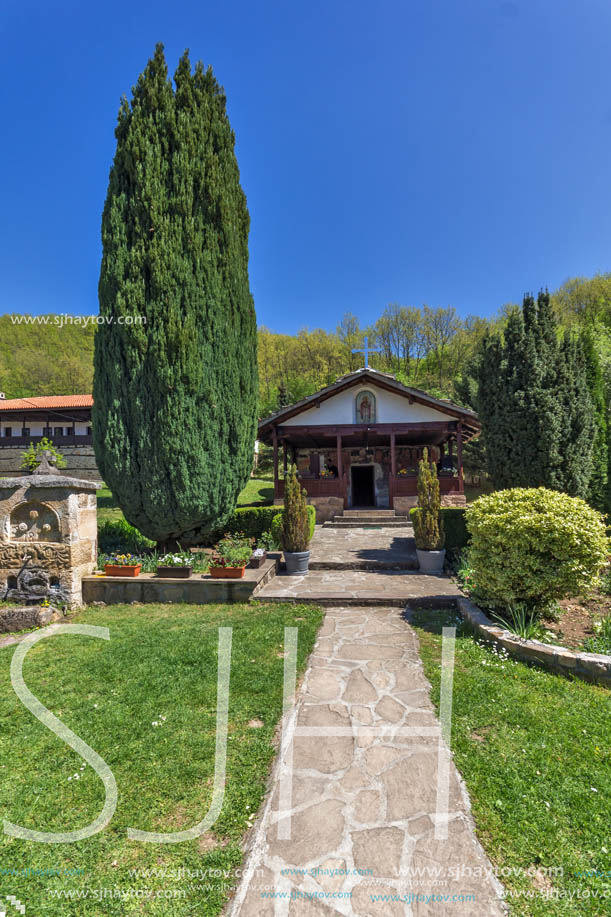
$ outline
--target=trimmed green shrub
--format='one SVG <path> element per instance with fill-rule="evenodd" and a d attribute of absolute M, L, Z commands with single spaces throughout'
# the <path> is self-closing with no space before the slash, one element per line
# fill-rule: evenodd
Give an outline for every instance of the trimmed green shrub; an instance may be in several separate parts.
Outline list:
<path fill-rule="evenodd" d="M 445 538 L 445 546 L 448 553 L 453 554 L 457 554 L 465 548 L 466 548 L 469 542 L 469 535 L 466 524 L 465 515 L 465 507 L 440 507 L 440 517 L 443 527 Z M 410 517 L 413 524 L 416 507 L 410 510 Z"/>
<path fill-rule="evenodd" d="M 280 546 L 282 543 L 282 512 L 278 512 L 272 521 L 270 530 L 275 542 Z M 309 528 L 309 541 L 313 537 L 315 529 L 316 519 L 316 511 L 314 505 L 307 505 L 307 512 Z"/>
<path fill-rule="evenodd" d="M 225 528 L 223 533 L 233 534 L 242 533 L 248 537 L 258 538 L 266 531 L 270 530 L 274 519 L 282 514 L 282 506 L 265 506 L 263 507 L 248 507 L 236 509 Z"/>
<path fill-rule="evenodd" d="M 98 527 L 98 550 L 105 554 L 111 554 L 119 552 L 137 554 L 143 552 L 150 552 L 155 543 L 147 538 L 136 528 L 123 519 L 113 521 L 109 520 Z"/>
<path fill-rule="evenodd" d="M 479 595 L 490 604 L 506 608 L 522 602 L 532 610 L 541 610 L 558 600 L 581 592 L 597 584 L 609 550 L 604 518 L 580 498 L 543 488 L 513 488 L 481 497 L 466 509 L 466 520 L 471 539 L 469 557 Z"/>
<path fill-rule="evenodd" d="M 418 492 L 418 505 L 415 509 L 413 515 L 414 534 L 417 548 L 421 550 L 441 550 L 444 546 L 444 538 L 443 525 L 440 518 L 440 489 L 436 465 L 428 461 L 428 451 L 425 447 L 419 466 L 417 486 Z"/>

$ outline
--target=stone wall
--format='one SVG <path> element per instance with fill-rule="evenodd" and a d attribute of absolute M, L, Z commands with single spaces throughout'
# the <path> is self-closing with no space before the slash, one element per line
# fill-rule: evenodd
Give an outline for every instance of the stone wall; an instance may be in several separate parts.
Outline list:
<path fill-rule="evenodd" d="M 494 623 L 473 603 L 466 597 L 461 596 L 456 599 L 459 610 L 464 618 L 478 635 L 504 648 L 512 656 L 526 662 L 532 662 L 558 674 L 571 675 L 586 681 L 598 683 L 611 687 L 611 656 L 607 655 L 574 651 L 557 645 L 545 644 L 536 640 L 525 640 Z"/>
<path fill-rule="evenodd" d="M 101 477 L 96 463 L 93 445 L 81 445 L 77 446 L 62 446 L 59 450 L 66 461 L 66 468 L 56 470 L 56 474 L 88 480 L 101 482 Z M 27 447 L 12 447 L 0 446 L 0 477 L 24 474 L 24 471 L 21 467 L 22 460 L 22 454 Z"/>

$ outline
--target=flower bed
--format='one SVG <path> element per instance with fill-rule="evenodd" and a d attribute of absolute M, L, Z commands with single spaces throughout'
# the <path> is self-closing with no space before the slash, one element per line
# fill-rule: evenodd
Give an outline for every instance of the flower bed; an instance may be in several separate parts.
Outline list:
<path fill-rule="evenodd" d="M 574 676 L 590 682 L 595 682 L 611 687 L 611 655 L 574 651 L 558 645 L 548 644 L 532 639 L 523 639 L 492 621 L 468 598 L 460 596 L 455 600 L 463 617 L 477 634 L 504 648 L 510 655 L 523 661 L 535 663 L 557 673 Z"/>

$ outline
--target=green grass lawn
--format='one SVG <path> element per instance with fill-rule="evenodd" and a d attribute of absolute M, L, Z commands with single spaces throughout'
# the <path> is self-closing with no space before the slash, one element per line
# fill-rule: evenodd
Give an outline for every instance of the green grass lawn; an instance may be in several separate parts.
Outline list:
<path fill-rule="evenodd" d="M 118 785 L 118 806 L 110 824 L 96 836 L 71 844 L 42 844 L 1 835 L 0 896 L 14 895 L 26 905 L 28 915 L 218 915 L 226 896 L 222 885 L 237 884 L 231 874 L 242 862 L 242 839 L 262 800 L 274 750 L 273 737 L 282 709 L 284 626 L 299 626 L 298 667 L 303 671 L 321 619 L 320 611 L 306 606 L 226 606 L 148 605 L 89 608 L 73 618 L 74 622 L 110 627 L 111 642 L 80 636 L 55 636 L 30 650 L 24 666 L 25 682 L 38 699 L 108 762 Z M 69 831 L 87 825 L 100 814 L 104 800 L 103 782 L 81 758 L 28 712 L 11 689 L 9 670 L 14 645 L 0 649 L 0 741 L 2 777 L 0 793 L 3 818 L 36 831 Z M 201 822 L 210 805 L 214 767 L 218 626 L 233 626 L 226 792 L 221 814 L 212 831 L 201 839 L 177 844 L 138 843 L 127 838 L 127 827 L 148 831 L 179 831 Z M 230 876 L 189 877 L 132 876 L 129 869 L 225 870 Z M 83 870 L 77 876 L 8 876 L 6 870 Z M 110 889 L 98 903 L 90 899 L 50 897 L 49 892 L 77 892 Z M 177 899 L 128 897 L 130 889 L 187 893 Z"/>
<path fill-rule="evenodd" d="M 253 504 L 267 504 L 271 505 L 273 503 L 274 493 L 273 478 L 251 478 L 238 498 L 238 506 Z"/>
<path fill-rule="evenodd" d="M 97 510 L 98 526 L 108 521 L 117 521 L 124 518 L 122 511 L 115 501 L 111 491 L 104 483 L 101 488 L 97 491 Z"/>
<path fill-rule="evenodd" d="M 558 676 L 498 655 L 458 629 L 453 693 L 452 744 L 456 762 L 470 793 L 479 838 L 493 863 L 499 867 L 561 866 L 565 875 L 551 878 L 549 887 L 561 894 L 611 891 L 611 696 L 609 690 Z M 532 899 L 509 898 L 512 913 L 534 917 L 541 915 L 602 915 L 611 913 L 611 898 L 540 898 Z M 441 649 L 440 625 L 456 623 L 455 612 L 426 612 L 416 614 L 412 623 L 416 626 L 426 675 L 433 685 L 433 701 L 438 704 Z M 533 879 L 503 877 L 502 882 L 510 890 L 534 890 Z M 584 871 L 598 871 L 599 875 L 582 876 Z"/>
<path fill-rule="evenodd" d="M 261 478 L 251 478 L 238 498 L 238 506 L 253 504 L 273 504 L 273 478 L 267 477 Z M 98 521 L 98 526 L 107 521 L 115 521 L 123 519 L 123 514 L 116 502 L 109 488 L 105 484 L 97 491 Z"/>

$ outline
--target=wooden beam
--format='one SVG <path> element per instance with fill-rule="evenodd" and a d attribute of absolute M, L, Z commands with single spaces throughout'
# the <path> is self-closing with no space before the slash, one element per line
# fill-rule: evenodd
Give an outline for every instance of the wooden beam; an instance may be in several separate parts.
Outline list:
<path fill-rule="evenodd" d="M 462 449 L 463 445 L 462 436 L 462 421 L 459 420 L 457 434 L 457 452 L 458 474 L 460 485 L 460 490 L 463 491 L 464 487 L 464 482 L 462 458 Z"/>
<path fill-rule="evenodd" d="M 277 430 L 275 427 L 272 432 L 273 444 L 273 455 L 274 477 L 274 497 L 277 498 L 279 489 L 278 460 L 278 437 Z"/>
<path fill-rule="evenodd" d="M 391 461 L 391 473 L 394 479 L 397 473 L 396 468 L 396 458 L 395 439 L 396 435 L 395 432 L 391 432 L 390 437 Z"/>

